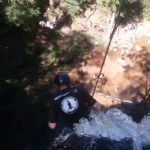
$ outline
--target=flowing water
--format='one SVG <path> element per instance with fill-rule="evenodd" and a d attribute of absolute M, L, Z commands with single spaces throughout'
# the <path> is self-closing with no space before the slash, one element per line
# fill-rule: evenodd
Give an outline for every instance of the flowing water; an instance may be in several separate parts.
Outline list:
<path fill-rule="evenodd" d="M 133 150 L 142 150 L 142 148 L 148 146 L 146 145 L 150 145 L 150 116 L 149 114 L 142 119 L 140 123 L 138 123 L 134 122 L 132 118 L 121 111 L 118 109 L 114 108 L 112 109 L 111 109 L 106 112 L 99 112 L 91 111 L 90 116 L 90 120 L 88 119 L 83 118 L 81 119 L 79 124 L 74 124 L 74 133 L 81 137 L 86 135 L 86 137 L 94 137 L 94 139 L 104 138 L 108 138 L 111 140 L 120 141 L 124 139 L 127 139 L 125 140 L 131 139 L 133 144 L 132 143 Z M 57 143 L 59 140 L 59 142 L 65 140 L 69 135 L 67 136 L 60 135 L 57 139 Z M 97 142 L 96 139 L 93 143 Z"/>

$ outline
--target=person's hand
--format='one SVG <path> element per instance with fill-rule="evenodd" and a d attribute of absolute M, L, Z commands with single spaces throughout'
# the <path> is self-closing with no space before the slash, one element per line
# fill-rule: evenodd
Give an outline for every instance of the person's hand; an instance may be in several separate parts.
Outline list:
<path fill-rule="evenodd" d="M 56 123 L 54 123 L 48 122 L 48 124 L 49 128 L 54 129 L 56 127 Z"/>
<path fill-rule="evenodd" d="M 97 110 L 100 110 L 101 108 L 101 106 L 97 101 L 92 107 Z"/>

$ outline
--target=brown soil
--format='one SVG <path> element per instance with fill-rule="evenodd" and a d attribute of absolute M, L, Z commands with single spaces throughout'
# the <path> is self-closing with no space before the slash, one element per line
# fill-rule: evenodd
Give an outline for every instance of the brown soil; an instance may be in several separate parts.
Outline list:
<path fill-rule="evenodd" d="M 97 86 L 96 91 L 99 92 L 123 99 L 123 100 L 127 100 L 131 101 L 135 103 L 140 103 L 141 101 L 140 102 L 141 95 L 145 95 L 147 88 L 148 90 L 149 84 L 149 69 L 145 66 L 147 66 L 149 62 L 148 59 L 145 59 L 145 56 L 149 56 L 150 48 L 146 48 L 141 51 L 140 53 L 133 49 L 132 54 L 129 58 L 125 58 L 127 59 L 134 64 L 134 68 L 130 68 L 123 72 L 120 67 L 117 63 L 115 59 L 120 57 L 120 50 L 119 50 L 115 52 L 110 49 L 109 52 L 110 59 L 108 58 L 106 59 L 102 72 L 107 80 L 106 84 L 104 86 L 100 81 Z M 72 68 L 70 72 L 69 73 L 72 78 L 77 82 L 77 81 L 82 85 L 88 89 L 93 90 L 96 82 L 92 83 L 92 78 L 95 73 L 97 73 L 98 74 L 104 57 L 103 56 L 104 51 L 102 50 L 103 48 L 99 46 L 95 46 L 93 50 L 90 53 L 90 58 L 86 59 L 87 63 L 85 67 L 82 67 L 81 62 L 79 62 L 72 66 Z M 96 93 L 94 96 L 100 103 L 104 105 L 108 105 L 112 104 L 112 100 L 98 95 Z M 138 45 L 142 47 L 146 46 L 147 45 L 147 41 L 150 37 L 142 37 L 133 45 Z M 137 59 L 133 60 L 133 55 L 137 55 Z M 114 90 L 118 87 L 119 88 L 117 92 Z M 82 75 L 82 71 L 84 72 Z M 119 100 L 118 103 L 120 103 Z"/>

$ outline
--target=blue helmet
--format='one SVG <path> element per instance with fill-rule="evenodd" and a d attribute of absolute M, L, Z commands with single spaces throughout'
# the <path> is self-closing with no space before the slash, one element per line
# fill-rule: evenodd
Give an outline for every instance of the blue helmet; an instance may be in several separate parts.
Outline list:
<path fill-rule="evenodd" d="M 64 72 L 60 72 L 62 73 L 59 73 L 55 76 L 54 83 L 57 84 L 57 85 L 67 83 L 65 84 L 70 84 L 70 78 L 68 74 Z"/>

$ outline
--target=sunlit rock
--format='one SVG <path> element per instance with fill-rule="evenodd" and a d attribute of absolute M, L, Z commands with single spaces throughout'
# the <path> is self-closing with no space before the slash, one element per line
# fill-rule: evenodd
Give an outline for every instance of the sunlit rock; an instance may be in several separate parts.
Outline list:
<path fill-rule="evenodd" d="M 142 49 L 143 48 L 138 45 L 136 45 L 135 48 L 136 51 L 141 51 Z"/>
<path fill-rule="evenodd" d="M 117 60 L 116 60 L 119 65 L 124 68 L 128 66 L 128 65 L 125 60 L 121 59 L 122 58 L 117 58 Z"/>

